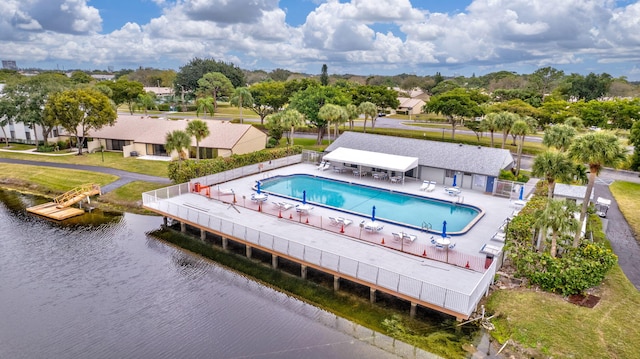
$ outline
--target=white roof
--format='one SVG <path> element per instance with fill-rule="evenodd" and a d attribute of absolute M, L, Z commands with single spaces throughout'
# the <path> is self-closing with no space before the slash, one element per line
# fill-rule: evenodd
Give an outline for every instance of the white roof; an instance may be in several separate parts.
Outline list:
<path fill-rule="evenodd" d="M 336 163 L 346 163 L 394 171 L 405 172 L 418 166 L 418 158 L 375 152 L 339 147 L 323 157 L 323 160 Z"/>

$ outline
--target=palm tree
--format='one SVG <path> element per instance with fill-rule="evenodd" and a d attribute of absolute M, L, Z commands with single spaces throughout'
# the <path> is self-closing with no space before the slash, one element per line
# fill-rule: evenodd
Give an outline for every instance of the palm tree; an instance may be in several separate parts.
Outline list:
<path fill-rule="evenodd" d="M 198 98 L 196 101 L 197 110 L 196 114 L 198 117 L 201 112 L 205 114 L 208 112 L 212 115 L 210 116 L 213 117 L 215 111 L 214 100 L 212 97 L 201 97 L 203 98 Z"/>
<path fill-rule="evenodd" d="M 517 137 L 520 137 L 520 141 L 518 144 L 517 152 L 516 177 L 519 175 L 521 164 L 522 148 L 524 144 L 525 138 L 527 134 L 531 133 L 531 128 L 525 120 L 519 119 L 513 123 L 510 132 Z"/>
<path fill-rule="evenodd" d="M 561 125 L 550 126 L 545 130 L 542 143 L 548 147 L 553 147 L 563 152 L 564 152 L 568 149 L 576 134 L 576 130 L 572 127 L 567 125 L 559 124 Z"/>
<path fill-rule="evenodd" d="M 372 122 L 375 116 L 377 116 L 378 110 L 377 112 L 377 107 L 376 105 L 372 103 L 367 101 L 368 102 L 363 102 L 359 105 L 358 110 L 359 108 L 360 113 L 364 114 L 364 120 L 363 131 L 366 132 L 366 128 L 367 118 L 371 118 Z"/>
<path fill-rule="evenodd" d="M 542 237 L 541 243 L 544 243 L 544 239 L 548 230 L 551 230 L 552 234 L 550 253 L 551 256 L 555 258 L 557 253 L 557 243 L 558 235 L 575 231 L 579 233 L 579 223 L 573 215 L 575 208 L 570 202 L 550 199 L 544 208 L 536 212 L 536 219 L 534 223 L 536 227 L 541 229 Z M 541 245 L 537 248 L 540 249 Z"/>
<path fill-rule="evenodd" d="M 165 148 L 169 153 L 175 150 L 178 154 L 180 162 L 185 158 L 185 149 L 188 149 L 191 145 L 191 137 L 184 131 L 180 130 L 177 130 L 167 133 L 165 140 Z"/>
<path fill-rule="evenodd" d="M 240 113 L 240 120 L 243 124 L 243 107 L 252 105 L 254 101 L 250 91 L 247 87 L 237 87 L 234 91 L 232 96 L 230 100 L 231 104 L 239 107 Z"/>
<path fill-rule="evenodd" d="M 515 121 L 519 119 L 519 115 L 504 111 L 499 113 L 498 113 L 495 119 L 497 129 L 502 131 L 502 143 L 501 148 L 504 149 L 507 137 L 509 134 L 512 126 Z"/>
<path fill-rule="evenodd" d="M 482 120 L 481 125 L 483 130 L 489 132 L 490 134 L 491 147 L 495 146 L 494 145 L 494 132 L 498 130 L 499 130 L 496 120 L 497 114 L 495 113 L 490 113 L 486 115 L 486 117 Z"/>
<path fill-rule="evenodd" d="M 575 139 L 568 150 L 569 156 L 579 163 L 586 163 L 589 167 L 589 180 L 582 206 L 580 217 L 580 225 L 584 222 L 587 210 L 593 190 L 596 177 L 600 172 L 603 166 L 614 167 L 626 159 L 626 151 L 616 136 L 608 132 L 600 131 L 585 134 Z M 576 231 L 573 246 L 578 247 L 580 240 L 580 231 Z"/>
<path fill-rule="evenodd" d="M 357 106 L 353 104 L 348 104 L 346 107 L 347 115 L 348 113 L 349 129 L 353 131 L 354 124 L 354 120 L 358 118 L 360 114 L 360 112 Z"/>
<path fill-rule="evenodd" d="M 210 131 L 208 128 L 207 123 L 201 120 L 195 119 L 196 120 L 191 120 L 188 124 L 186 128 L 186 133 L 191 137 L 195 137 L 196 141 L 196 159 L 200 159 L 200 155 L 199 146 L 200 141 L 210 135 Z"/>
<path fill-rule="evenodd" d="M 280 118 L 282 125 L 290 128 L 290 134 L 287 139 L 288 145 L 293 145 L 293 138 L 295 127 L 300 125 L 304 123 L 305 116 L 296 110 L 292 108 L 288 108 L 276 115 L 281 117 Z"/>
<path fill-rule="evenodd" d="M 552 200 L 556 181 L 570 181 L 573 176 L 573 164 L 566 154 L 554 151 L 547 151 L 535 156 L 532 167 L 532 175 L 538 177 L 543 178 L 547 181 L 548 191 L 548 198 Z"/>
<path fill-rule="evenodd" d="M 348 117 L 346 110 L 342 107 L 338 105 L 332 104 L 324 104 L 320 109 L 318 113 L 318 117 L 323 120 L 327 122 L 329 129 L 331 124 L 335 124 L 335 132 L 337 137 L 337 131 L 339 124 L 346 121 Z M 329 132 L 329 143 L 330 141 L 330 130 Z"/>
<path fill-rule="evenodd" d="M 138 108 L 142 108 L 144 110 L 145 116 L 148 115 L 148 109 L 152 109 L 156 107 L 155 94 L 152 92 L 146 92 L 148 93 L 139 94 L 136 100 L 136 104 Z"/>

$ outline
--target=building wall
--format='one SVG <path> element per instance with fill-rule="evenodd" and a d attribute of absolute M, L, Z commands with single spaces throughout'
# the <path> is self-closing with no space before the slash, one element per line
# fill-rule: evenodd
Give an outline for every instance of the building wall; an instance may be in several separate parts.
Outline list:
<path fill-rule="evenodd" d="M 267 135 L 258 129 L 254 127 L 250 127 L 248 131 L 244 135 L 234 146 L 231 150 L 231 154 L 244 154 L 253 152 L 265 149 L 266 145 Z M 224 156 L 224 150 L 220 148 L 219 153 L 220 156 Z"/>
<path fill-rule="evenodd" d="M 15 142 L 31 144 L 35 144 L 36 136 L 39 142 L 43 142 L 43 132 L 41 126 L 35 126 L 35 131 L 27 126 L 21 122 L 15 122 L 2 127 L 4 131 L 0 130 L 0 138 L 4 140 L 6 132 L 6 136 L 10 141 Z M 53 132 L 49 134 L 48 142 L 54 141 Z M 62 131 L 58 127 L 58 132 Z"/>

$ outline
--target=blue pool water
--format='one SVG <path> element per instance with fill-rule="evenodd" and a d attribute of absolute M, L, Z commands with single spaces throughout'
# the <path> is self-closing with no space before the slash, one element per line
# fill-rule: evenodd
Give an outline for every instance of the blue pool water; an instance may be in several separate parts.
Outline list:
<path fill-rule="evenodd" d="M 376 206 L 376 220 L 384 221 L 416 228 L 422 228 L 424 223 L 431 225 L 433 232 L 441 232 L 443 221 L 447 221 L 447 234 L 462 234 L 470 228 L 470 224 L 480 217 L 481 211 L 476 207 L 421 197 L 409 194 L 324 178 L 320 178 L 308 175 L 297 174 L 286 176 L 278 176 L 261 181 L 261 190 L 276 195 L 301 201 L 305 190 L 307 202 L 344 211 L 350 213 L 371 216 L 373 206 Z"/>

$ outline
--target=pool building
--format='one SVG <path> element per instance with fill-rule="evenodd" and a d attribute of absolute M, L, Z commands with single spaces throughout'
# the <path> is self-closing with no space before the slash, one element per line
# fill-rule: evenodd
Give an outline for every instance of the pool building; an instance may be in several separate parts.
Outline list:
<path fill-rule="evenodd" d="M 189 182 L 142 194 L 144 207 L 163 216 L 181 222 L 181 228 L 199 230 L 203 240 L 217 242 L 225 249 L 232 243 L 244 247 L 247 257 L 256 251 L 271 256 L 271 264 L 275 269 L 281 261 L 299 267 L 299 275 L 305 277 L 310 269 L 334 276 L 334 289 L 339 290 L 341 282 L 346 281 L 369 287 L 371 301 L 375 303 L 377 293 L 384 293 L 405 300 L 412 315 L 422 307 L 449 314 L 461 320 L 469 318 L 488 289 L 501 262 L 504 239 L 500 234 L 504 229 L 505 219 L 513 215 L 514 210 L 509 199 L 493 195 L 483 186 L 473 186 L 474 175 L 491 176 L 480 168 L 468 173 L 466 167 L 460 170 L 441 168 L 439 173 L 421 163 L 421 156 L 392 155 L 417 158 L 416 166 L 400 173 L 388 173 L 403 170 L 375 168 L 402 180 L 393 181 L 389 178 L 375 178 L 372 173 L 361 175 L 364 163 L 333 162 L 332 166 L 349 169 L 320 168 L 319 164 L 327 154 L 306 153 L 195 179 Z M 418 200 L 440 203 L 446 217 L 471 208 L 478 212 L 460 229 L 433 219 L 427 227 L 410 219 L 395 218 L 396 212 L 423 212 L 422 207 L 404 207 L 400 202 Z M 462 178 L 462 195 L 446 192 L 448 169 L 465 177 L 470 173 L 468 181 Z M 360 189 L 382 191 L 357 200 L 335 184 Z M 430 193 L 420 189 L 425 176 L 438 183 Z M 320 182 L 281 182 L 282 178 L 302 178 Z M 289 191 L 269 188 L 279 183 L 297 188 Z M 256 200 L 256 185 L 260 181 L 263 195 Z M 391 192 L 404 197 L 391 197 L 390 202 L 382 201 Z M 367 224 L 373 221 L 380 224 L 374 227 Z M 306 210 L 298 210 L 303 202 Z"/>

